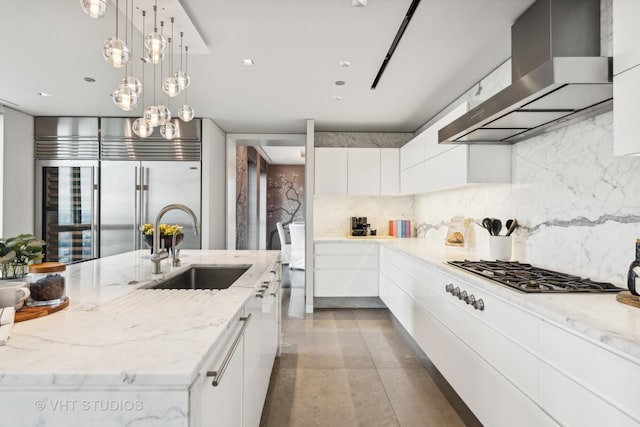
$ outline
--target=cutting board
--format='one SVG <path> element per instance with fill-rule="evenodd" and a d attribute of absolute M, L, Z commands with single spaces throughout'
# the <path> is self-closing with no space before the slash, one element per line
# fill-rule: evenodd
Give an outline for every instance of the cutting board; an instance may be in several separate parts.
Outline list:
<path fill-rule="evenodd" d="M 621 291 L 623 292 L 619 292 L 616 296 L 616 300 L 624 304 L 625 304 L 640 308 L 640 296 L 636 296 L 632 294 L 628 291 Z"/>
<path fill-rule="evenodd" d="M 29 307 L 25 306 L 21 309 L 15 313 L 15 317 L 14 322 L 20 322 L 37 318 L 46 316 L 61 310 L 65 308 L 69 305 L 69 298 L 65 296 L 63 300 L 60 304 L 52 306 L 39 306 Z"/>

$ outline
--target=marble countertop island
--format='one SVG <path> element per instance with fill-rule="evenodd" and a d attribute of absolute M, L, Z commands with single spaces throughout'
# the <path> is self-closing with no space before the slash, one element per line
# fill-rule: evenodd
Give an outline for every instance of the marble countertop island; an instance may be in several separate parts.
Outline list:
<path fill-rule="evenodd" d="M 399 251 L 449 274 L 474 284 L 487 292 L 512 303 L 536 315 L 553 321 L 569 329 L 586 336 L 626 357 L 632 358 L 635 362 L 640 364 L 640 309 L 617 302 L 616 295 L 611 293 L 591 294 L 572 294 L 568 293 L 552 294 L 547 293 L 533 294 L 521 293 L 461 270 L 446 263 L 448 261 L 469 259 L 474 260 L 479 259 L 474 251 L 460 248 L 445 248 L 441 245 L 425 239 L 417 238 L 400 238 L 394 239 L 367 240 Z M 340 236 L 318 236 L 313 239 L 319 242 L 355 242 L 355 240 Z M 613 283 L 617 286 L 625 288 L 623 284 Z"/>
<path fill-rule="evenodd" d="M 45 317 L 15 324 L 8 344 L 0 348 L 0 387 L 38 388 L 43 386 L 67 388 L 88 387 L 149 387 L 188 388 L 193 381 L 206 358 L 215 346 L 216 340 L 235 317 L 255 287 L 277 260 L 280 251 L 181 251 L 182 266 L 172 268 L 167 260 L 162 262 L 163 277 L 152 279 L 152 265 L 148 251 L 137 251 L 67 266 L 66 293 L 70 300 L 69 308 Z M 248 265 L 252 266 L 227 290 L 166 290 L 144 289 L 159 281 L 179 274 L 195 265 Z"/>

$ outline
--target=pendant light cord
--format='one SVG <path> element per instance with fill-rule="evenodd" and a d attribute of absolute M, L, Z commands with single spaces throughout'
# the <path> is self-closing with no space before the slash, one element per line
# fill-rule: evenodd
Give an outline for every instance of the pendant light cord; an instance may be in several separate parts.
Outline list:
<path fill-rule="evenodd" d="M 162 62 L 164 61 L 160 61 L 160 76 L 161 88 L 163 84 L 163 71 Z M 161 31 L 161 35 L 163 35 L 164 31 L 164 21 L 160 21 Z M 162 99 L 163 99 L 162 95 L 163 91 L 161 89 L 160 92 L 160 101 L 161 105 L 163 103 Z M 155 83 L 154 81 L 154 85 L 155 87 Z"/>
<path fill-rule="evenodd" d="M 141 58 L 142 62 L 142 103 L 143 115 L 144 117 L 145 101 L 145 93 L 146 89 L 145 84 L 145 62 L 144 58 Z M 144 52 L 144 41 L 145 31 L 146 11 L 142 9 L 142 47 L 141 51 Z"/>
<path fill-rule="evenodd" d="M 185 72 L 188 76 L 188 46 L 185 46 Z M 185 104 L 188 105 L 188 87 L 185 87 Z"/>

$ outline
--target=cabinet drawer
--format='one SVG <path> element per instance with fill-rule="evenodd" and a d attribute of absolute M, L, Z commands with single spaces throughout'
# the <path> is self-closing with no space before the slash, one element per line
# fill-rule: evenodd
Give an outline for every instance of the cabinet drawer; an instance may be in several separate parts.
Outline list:
<path fill-rule="evenodd" d="M 378 243 L 358 242 L 332 243 L 315 242 L 314 247 L 316 255 L 348 255 L 352 254 L 356 255 L 359 254 L 361 255 L 378 254 Z"/>
<path fill-rule="evenodd" d="M 596 427 L 608 426 L 625 427 L 638 426 L 638 421 L 631 418 L 602 399 L 576 383 L 555 369 L 545 363 L 541 362 L 539 368 L 539 386 L 540 402 L 547 412 L 562 424 L 567 426 Z M 603 371 L 609 371 L 606 367 Z"/>
<path fill-rule="evenodd" d="M 378 269 L 378 255 L 316 255 L 315 258 L 314 269 Z"/>
<path fill-rule="evenodd" d="M 319 297 L 367 297 L 379 295 L 378 288 L 379 275 L 378 270 L 341 270 L 328 269 L 326 270 L 316 270 L 314 273 L 314 296 Z"/>
<path fill-rule="evenodd" d="M 580 383 L 586 389 L 635 418 L 636 422 L 640 422 L 640 408 L 638 401 L 637 391 L 640 384 L 640 365 L 560 328 L 545 321 L 540 321 L 540 357 L 562 373 Z M 624 424 L 607 423 L 611 425 L 622 425 Z"/>

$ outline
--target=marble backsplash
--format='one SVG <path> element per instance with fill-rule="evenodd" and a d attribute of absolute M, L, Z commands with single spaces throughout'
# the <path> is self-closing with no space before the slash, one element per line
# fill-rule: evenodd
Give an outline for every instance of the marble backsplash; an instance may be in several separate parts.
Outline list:
<path fill-rule="evenodd" d="M 601 280 L 611 281 L 621 286 L 625 281 L 627 268 L 634 256 L 635 239 L 640 237 L 640 157 L 613 157 L 613 142 L 612 116 L 609 112 L 553 132 L 548 133 L 514 145 L 512 153 L 512 185 L 485 185 L 415 196 L 414 212 L 420 236 L 441 244 L 444 240 L 449 219 L 458 214 L 480 222 L 483 217 L 497 217 L 503 220 L 515 217 L 522 226 L 514 233 L 514 259 L 553 269 Z M 480 256 L 488 257 L 488 233 L 478 225 L 472 225 L 470 242 Z"/>
<path fill-rule="evenodd" d="M 372 229 L 376 229 L 379 235 L 389 235 L 388 221 L 394 219 L 413 220 L 413 196 L 385 197 L 359 196 L 342 196 L 316 195 L 313 202 L 314 218 L 313 230 L 315 236 L 336 236 L 345 237 L 350 231 L 350 216 L 367 217 Z"/>

